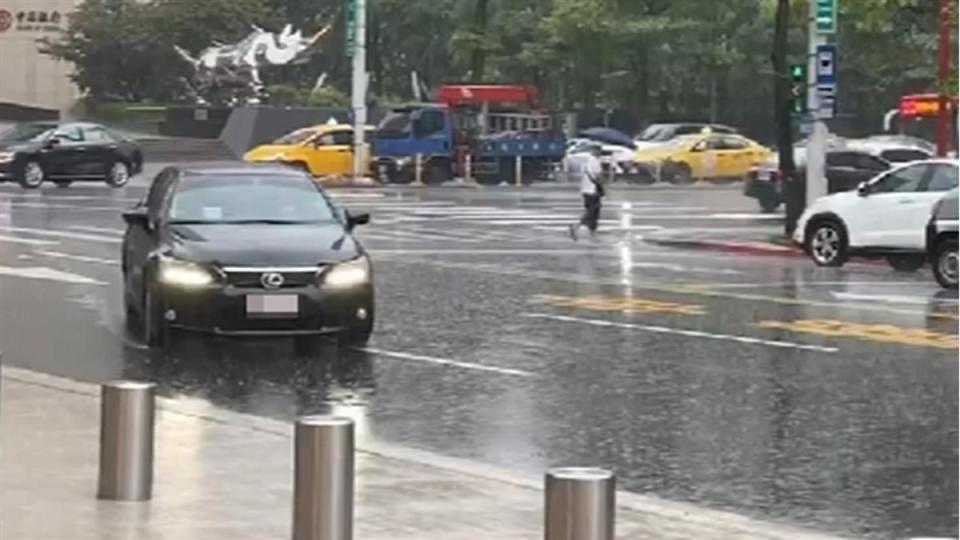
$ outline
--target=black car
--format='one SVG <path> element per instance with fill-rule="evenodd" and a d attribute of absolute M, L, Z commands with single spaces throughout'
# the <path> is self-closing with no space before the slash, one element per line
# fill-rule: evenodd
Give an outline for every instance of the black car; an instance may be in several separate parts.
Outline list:
<path fill-rule="evenodd" d="M 60 187 L 67 187 L 72 181 L 105 180 L 111 187 L 121 187 L 127 184 L 131 177 L 142 171 L 143 157 L 141 150 L 136 143 L 98 124 L 86 123 L 29 123 L 18 125 L 0 134 L 0 181 L 9 180 L 16 181 L 25 188 L 39 188 L 44 181 L 52 181 Z"/>
<path fill-rule="evenodd" d="M 331 333 L 350 343 L 366 343 L 374 324 L 374 292 L 370 258 L 351 233 L 355 226 L 369 222 L 369 214 L 352 215 L 336 206 L 308 174 L 278 165 L 238 164 L 218 166 L 167 167 L 154 179 L 145 200 L 122 215 L 128 226 L 123 240 L 122 263 L 128 328 L 153 346 L 163 346 L 172 328 L 230 336 L 313 336 Z"/>
<path fill-rule="evenodd" d="M 960 219 L 958 219 L 958 191 L 954 189 L 942 198 L 933 208 L 930 220 L 926 228 L 926 247 L 927 255 L 936 279 L 941 286 L 948 289 L 956 289 L 958 285 L 958 229 L 960 229 Z"/>

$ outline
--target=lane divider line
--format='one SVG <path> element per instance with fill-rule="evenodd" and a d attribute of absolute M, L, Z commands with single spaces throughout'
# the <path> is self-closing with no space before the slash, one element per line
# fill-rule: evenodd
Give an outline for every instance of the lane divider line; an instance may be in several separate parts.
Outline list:
<path fill-rule="evenodd" d="M 533 377 L 537 375 L 532 372 L 516 369 L 493 366 L 459 361 L 414 354 L 384 350 L 375 348 L 363 347 L 357 350 L 389 358 L 427 363 L 456 367 L 466 369 L 496 373 L 503 375 L 508 375 L 522 377 Z"/>
<path fill-rule="evenodd" d="M 618 328 L 677 335 L 766 346 L 829 353 L 837 353 L 839 348 L 804 344 L 793 342 L 769 340 L 745 336 L 712 333 L 676 328 L 620 322 L 598 319 L 592 319 L 543 313 L 528 312 L 520 314 L 523 317 L 584 324 L 600 327 Z"/>

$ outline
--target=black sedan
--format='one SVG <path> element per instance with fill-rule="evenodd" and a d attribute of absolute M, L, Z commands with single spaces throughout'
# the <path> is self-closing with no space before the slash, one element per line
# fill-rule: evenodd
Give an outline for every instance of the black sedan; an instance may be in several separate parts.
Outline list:
<path fill-rule="evenodd" d="M 121 187 L 142 170 L 143 160 L 142 152 L 136 143 L 97 124 L 87 123 L 31 123 L 18 125 L 0 134 L 0 181 L 9 180 L 16 181 L 25 188 L 38 188 L 46 181 L 53 181 L 58 187 L 67 187 L 72 181 L 105 180 L 111 187 Z"/>
<path fill-rule="evenodd" d="M 374 292 L 370 258 L 351 233 L 355 226 L 369 222 L 369 214 L 353 215 L 337 207 L 308 174 L 276 165 L 239 164 L 233 165 L 172 167 L 164 169 L 153 181 L 145 201 L 122 215 L 128 225 L 123 242 L 122 259 L 128 327 L 152 346 L 163 346 L 173 328 L 229 336 L 315 336 L 331 333 L 352 344 L 365 343 L 372 332 L 374 317 Z"/>

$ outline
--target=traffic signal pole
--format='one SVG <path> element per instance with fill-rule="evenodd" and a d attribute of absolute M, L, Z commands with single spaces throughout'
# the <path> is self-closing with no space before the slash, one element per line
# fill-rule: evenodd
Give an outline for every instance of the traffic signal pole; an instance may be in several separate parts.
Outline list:
<path fill-rule="evenodd" d="M 812 131 L 807 141 L 806 160 L 805 202 L 807 207 L 811 206 L 814 201 L 827 194 L 827 182 L 825 176 L 825 171 L 827 127 L 820 115 L 820 101 L 817 90 L 818 64 L 818 46 L 826 44 L 826 38 L 818 27 L 818 8 L 821 0 L 809 0 L 808 43 L 807 95 L 807 109 L 812 121 Z"/>
<path fill-rule="evenodd" d="M 352 85 L 352 104 L 354 124 L 353 165 L 353 179 L 364 177 L 366 158 L 365 152 L 365 128 L 367 121 L 366 96 L 368 84 L 368 78 L 366 68 L 366 0 L 347 0 L 354 3 L 354 25 Z"/>
<path fill-rule="evenodd" d="M 951 55 L 950 44 L 951 26 L 955 20 L 950 0 L 941 0 L 940 4 L 938 77 L 939 81 L 939 101 L 937 125 L 937 155 L 942 157 L 947 155 L 951 148 L 950 140 L 950 117 L 955 114 L 948 94 L 949 90 L 948 83 L 950 79 Z"/>

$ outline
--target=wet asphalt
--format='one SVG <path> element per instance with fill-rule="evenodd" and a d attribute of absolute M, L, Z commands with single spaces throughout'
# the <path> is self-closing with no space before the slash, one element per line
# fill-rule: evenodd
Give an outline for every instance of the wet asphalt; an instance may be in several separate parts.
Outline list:
<path fill-rule="evenodd" d="M 780 216 L 764 215 L 733 186 L 613 189 L 604 211 L 601 235 L 572 242 L 564 228 L 578 213 L 579 199 L 573 188 L 347 188 L 331 190 L 338 202 L 355 211 L 371 211 L 374 222 L 357 233 L 376 261 L 377 331 L 366 350 L 344 350 L 331 343 L 299 351 L 290 340 L 223 340 L 180 335 L 169 352 L 152 352 L 125 335 L 119 265 L 120 212 L 145 194 L 145 177 L 119 191 L 95 184 L 28 192 L 0 183 L 0 342 L 4 363 L 90 382 L 122 377 L 155 379 L 165 394 L 283 420 L 305 413 L 335 413 L 355 418 L 360 436 L 533 472 L 557 465 L 597 465 L 615 468 L 621 488 L 792 524 L 866 537 L 957 536 L 957 426 L 958 422 L 957 295 L 941 291 L 926 268 L 915 274 L 897 274 L 882 264 L 856 263 L 841 269 L 819 269 L 801 257 L 768 257 L 660 248 L 643 241 L 648 236 L 715 234 L 759 238 L 781 229 Z"/>

